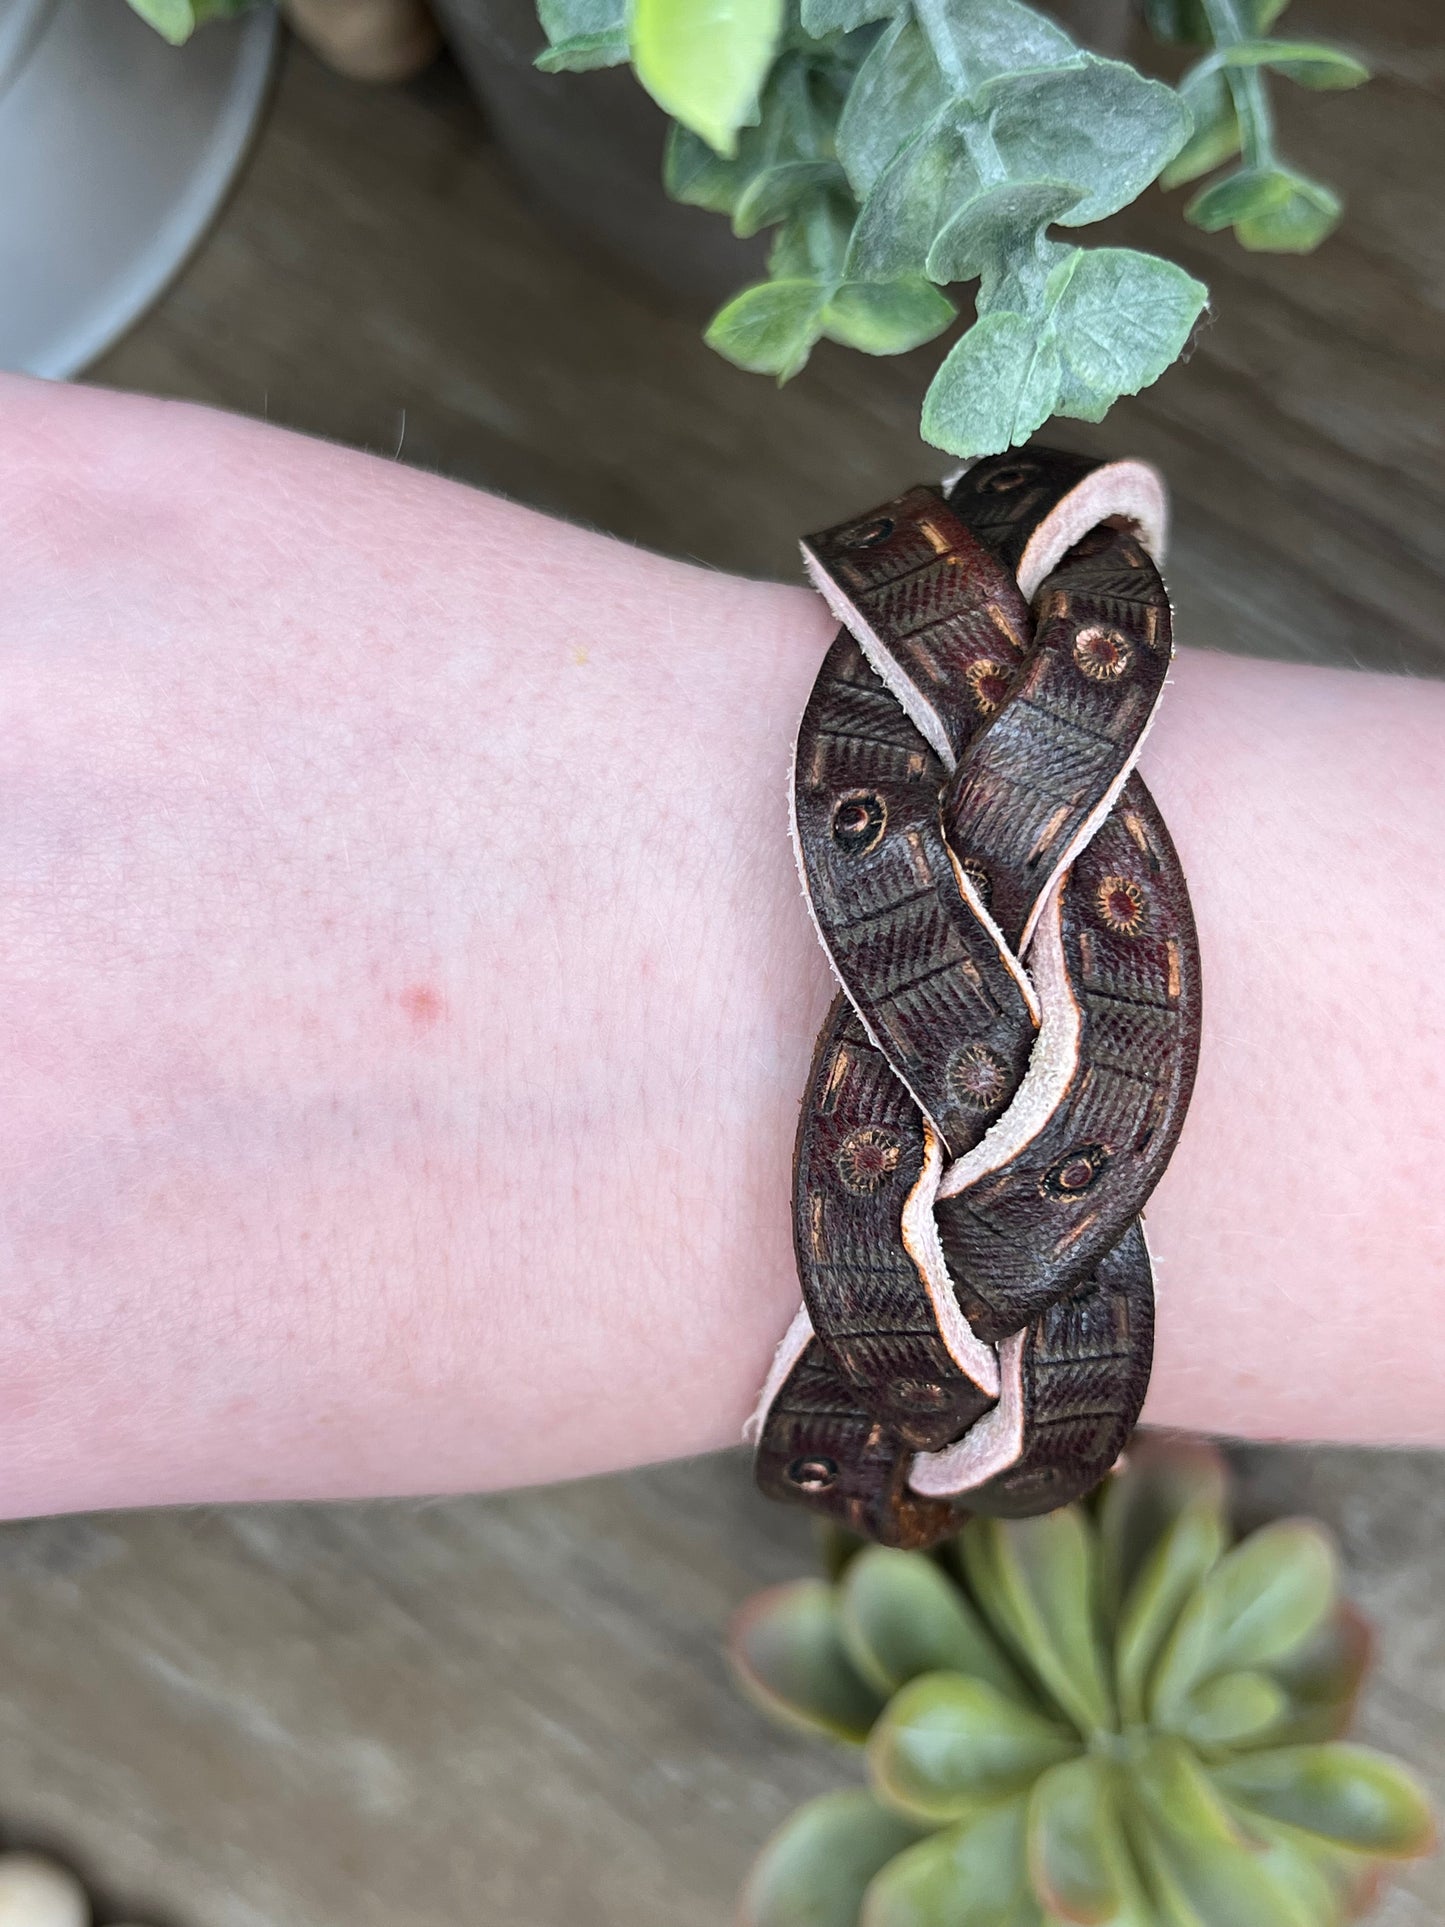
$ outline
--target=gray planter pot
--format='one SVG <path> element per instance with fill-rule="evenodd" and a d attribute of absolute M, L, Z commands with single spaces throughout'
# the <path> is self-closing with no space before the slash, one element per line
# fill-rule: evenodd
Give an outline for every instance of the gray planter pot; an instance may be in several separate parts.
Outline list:
<path fill-rule="evenodd" d="M 3 368 L 50 377 L 71 376 L 104 351 L 155 299 L 208 227 L 246 148 L 264 97 L 277 28 L 269 10 L 209 26 L 182 49 L 171 48 L 120 0 L 0 0 L 0 363 Z"/>

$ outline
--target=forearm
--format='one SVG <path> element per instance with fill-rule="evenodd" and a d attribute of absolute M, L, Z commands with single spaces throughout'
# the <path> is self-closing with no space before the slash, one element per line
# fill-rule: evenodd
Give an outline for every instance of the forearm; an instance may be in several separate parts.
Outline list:
<path fill-rule="evenodd" d="M 800 901 L 784 826 L 788 741 L 830 630 L 814 598 L 658 560 L 427 477 L 243 424 L 138 401 L 7 384 L 0 746 L 0 1258 L 6 1279 L 8 1396 L 0 1405 L 0 1509 L 446 1489 L 548 1479 L 733 1440 L 796 1297 L 787 1210 L 792 1132 L 810 1048 L 832 986 Z M 1162 1291 L 1153 1419 L 1265 1435 L 1445 1440 L 1445 1235 L 1438 1195 L 1440 882 L 1445 688 L 1184 654 L 1145 760 L 1193 886 L 1206 966 L 1207 1031 L 1193 1116 L 1149 1215 Z"/>

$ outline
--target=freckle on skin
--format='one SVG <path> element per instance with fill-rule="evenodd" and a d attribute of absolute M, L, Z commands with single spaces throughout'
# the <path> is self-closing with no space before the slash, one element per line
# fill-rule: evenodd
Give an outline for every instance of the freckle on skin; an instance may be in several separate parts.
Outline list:
<path fill-rule="evenodd" d="M 432 1028 L 444 1014 L 444 1001 L 438 991 L 425 983 L 416 983 L 406 987 L 399 995 L 398 1002 L 416 1030 L 423 1031 Z"/>

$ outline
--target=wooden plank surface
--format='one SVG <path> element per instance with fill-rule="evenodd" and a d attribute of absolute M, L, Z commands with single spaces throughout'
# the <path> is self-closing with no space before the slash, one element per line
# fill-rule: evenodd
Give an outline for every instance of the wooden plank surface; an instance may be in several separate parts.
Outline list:
<path fill-rule="evenodd" d="M 55 1845 L 76 1858 L 107 1900 L 103 1918 L 246 1927 L 723 1927 L 751 1852 L 797 1801 L 858 1777 L 857 1756 L 780 1733 L 740 1699 L 723 1669 L 718 1644 L 727 1613 L 752 1590 L 805 1569 L 808 1541 L 798 1518 L 755 1497 L 741 1454 L 546 1492 L 424 1505 L 259 1509 L 18 1524 L 0 1530 L 0 1815 L 8 1838 Z M 1445 1496 L 1434 1456 L 1253 1451 L 1244 1497 L 1258 1511 L 1314 1510 L 1340 1531 L 1353 1594 L 1380 1625 L 1384 1647 L 1362 1734 L 1412 1760 L 1445 1792 L 1445 1623 L 1440 1612 Z M 1438 1865 L 1414 1871 L 1381 1913 L 1386 1927 L 1438 1924 L 1445 1885 Z"/>
<path fill-rule="evenodd" d="M 736 1696 L 717 1653 L 725 1615 L 749 1591 L 806 1565 L 801 1522 L 754 1499 L 740 1455 L 549 1492 L 442 1504 L 275 1509 L 45 1522 L 0 1527 L 0 1833 L 73 1856 L 104 1898 L 104 1915 L 206 1927 L 453 1927 L 722 1927 L 750 1853 L 792 1804 L 857 1772 L 852 1759 L 778 1734 Z M 214 235 L 157 312 L 97 371 L 103 381 L 216 402 L 443 470 L 653 545 L 742 570 L 795 574 L 792 538 L 938 467 L 911 425 L 934 352 L 880 364 L 830 351 L 782 395 L 711 357 L 691 315 L 670 312 L 521 201 L 453 74 L 370 96 L 291 56 L 253 163 Z M 1445 306 L 1445 59 L 1434 0 L 1300 0 L 1297 22 L 1364 42 L 1388 77 L 1358 96 L 1295 103 L 1293 146 L 1351 196 L 1347 229 L 1315 262 L 1261 261 L 1180 229 L 1174 203 L 1155 204 L 1122 225 L 1209 275 L 1219 311 L 1192 364 L 1076 442 L 1141 449 L 1167 467 L 1179 507 L 1174 569 L 1186 641 L 1435 670 L 1442 666 L 1441 306 Z M 1384 1655 L 1364 1729 L 1445 1784 L 1445 1484 L 1434 1456 L 1272 1450 L 1247 1454 L 1250 1505 L 1317 1510 L 1341 1531 L 1353 1592 L 1381 1624 Z M 1445 1916 L 1445 1873 L 1419 1869 L 1385 1905 L 1387 1927 L 1422 1927 Z"/>

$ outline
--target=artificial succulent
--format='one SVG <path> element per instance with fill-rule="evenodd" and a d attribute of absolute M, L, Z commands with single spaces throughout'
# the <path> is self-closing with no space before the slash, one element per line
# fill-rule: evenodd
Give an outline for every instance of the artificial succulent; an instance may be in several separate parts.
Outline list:
<path fill-rule="evenodd" d="M 734 1663 L 749 1693 L 781 1718 L 864 1747 L 870 1788 L 831 1793 L 800 1808 L 763 1850 L 743 1899 L 746 1927 L 1328 1927 L 1358 1917 L 1376 1894 L 1388 1863 L 1424 1854 L 1433 1839 L 1429 1803 L 1413 1778 L 1389 1757 L 1342 1741 L 1368 1659 L 1368 1633 L 1359 1615 L 1339 1597 L 1337 1558 L 1327 1533 L 1310 1521 L 1275 1522 L 1230 1545 L 1225 1466 L 1205 1445 L 1143 1437 L 1094 1499 L 1033 1520 L 970 1519 L 956 1539 L 932 1556 L 830 1541 L 831 1576 L 780 1586 L 748 1602 L 734 1623 Z"/>

